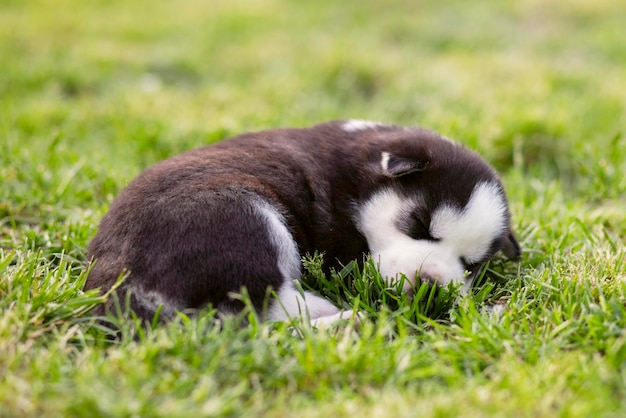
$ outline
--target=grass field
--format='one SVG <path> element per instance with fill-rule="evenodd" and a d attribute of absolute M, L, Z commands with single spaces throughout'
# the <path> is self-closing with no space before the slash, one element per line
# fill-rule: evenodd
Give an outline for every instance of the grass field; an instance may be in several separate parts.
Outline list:
<path fill-rule="evenodd" d="M 0 5 L 0 417 L 97 416 L 439 417 L 452 416 L 578 417 L 626 415 L 626 51 L 623 34 L 626 9 L 618 0 L 529 1 L 291 1 L 281 0 L 207 1 L 1 0 Z M 502 174 L 524 256 L 519 265 L 495 261 L 473 295 L 454 302 L 454 292 L 446 288 L 434 303 L 427 292 L 411 303 L 381 283 L 371 265 L 322 277 L 318 259 L 307 260 L 306 285 L 317 289 L 337 303 L 368 311 L 371 318 L 358 328 L 318 331 L 295 325 L 252 322 L 242 329 L 234 320 L 217 327 L 210 311 L 198 318 L 186 318 L 131 337 L 135 322 L 127 316 L 120 318 L 124 336 L 112 343 L 88 311 L 102 299 L 83 290 L 85 250 L 111 200 L 140 170 L 171 155 L 246 131 L 281 126 L 305 126 L 331 119 L 369 119 L 432 128 L 479 151 Z M 336 288 L 337 274 L 353 285 L 346 294 Z M 485 309 L 498 304 L 502 313 Z"/>

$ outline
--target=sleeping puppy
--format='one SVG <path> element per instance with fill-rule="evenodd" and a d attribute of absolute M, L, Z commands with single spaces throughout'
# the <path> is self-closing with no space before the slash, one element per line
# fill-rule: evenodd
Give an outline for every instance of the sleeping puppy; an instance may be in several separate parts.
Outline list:
<path fill-rule="evenodd" d="M 518 258 L 521 249 L 510 227 L 510 215 L 503 187 L 494 170 L 473 152 L 431 131 L 354 120 L 331 122 L 304 129 L 279 129 L 247 134 L 183 154 L 160 163 L 140 174 L 113 202 L 89 248 L 88 257 L 95 261 L 85 287 L 109 290 L 124 271 L 129 275 L 117 292 L 130 292 L 130 307 L 139 317 L 150 321 L 159 309 L 161 317 L 170 318 L 178 311 L 201 309 L 210 305 L 227 314 L 241 311 L 243 303 L 231 296 L 245 288 L 255 309 L 267 319 L 278 320 L 307 315 L 315 325 L 327 324 L 349 316 L 320 296 L 296 290 L 293 281 L 301 277 L 301 256 L 317 251 L 325 254 L 326 268 L 336 267 L 369 253 L 384 276 L 392 279 L 403 273 L 407 278 L 407 292 L 420 280 L 435 285 L 462 283 L 465 293 L 483 264 L 501 250 L 508 258 Z M 276 295 L 263 310 L 269 289 Z"/>

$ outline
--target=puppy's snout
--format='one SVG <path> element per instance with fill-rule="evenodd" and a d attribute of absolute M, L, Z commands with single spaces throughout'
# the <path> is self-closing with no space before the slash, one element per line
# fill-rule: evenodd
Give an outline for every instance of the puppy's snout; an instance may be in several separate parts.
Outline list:
<path fill-rule="evenodd" d="M 438 278 L 431 274 L 426 272 L 422 272 L 419 274 L 419 278 L 422 283 L 427 283 L 430 287 L 437 286 L 439 283 Z"/>

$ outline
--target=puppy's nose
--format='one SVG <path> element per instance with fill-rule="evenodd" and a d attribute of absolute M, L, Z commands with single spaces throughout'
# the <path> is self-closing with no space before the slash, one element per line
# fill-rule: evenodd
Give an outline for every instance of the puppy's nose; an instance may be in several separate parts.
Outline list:
<path fill-rule="evenodd" d="M 419 277 L 421 282 L 423 282 L 427 283 L 431 287 L 439 285 L 439 283 L 436 277 L 428 273 L 424 272 L 420 272 Z"/>

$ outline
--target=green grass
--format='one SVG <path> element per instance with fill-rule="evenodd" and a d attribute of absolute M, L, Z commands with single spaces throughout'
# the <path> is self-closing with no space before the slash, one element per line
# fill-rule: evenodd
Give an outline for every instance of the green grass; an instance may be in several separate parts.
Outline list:
<path fill-rule="evenodd" d="M 618 0 L 530 1 L 513 3 L 493 1 L 305 1 L 257 0 L 222 2 L 4 0 L 0 10 L 0 416 L 393 416 L 610 416 L 626 415 L 626 134 L 623 24 L 626 10 Z M 309 259 L 303 287 L 315 288 L 335 303 L 367 312 L 369 319 L 359 326 L 319 332 L 297 324 L 259 323 L 253 316 L 243 329 L 234 318 L 217 326 L 210 311 L 198 318 L 185 317 L 132 338 L 136 323 L 126 314 L 119 319 L 123 337 L 112 343 L 88 311 L 102 300 L 95 293 L 83 292 L 85 250 L 111 200 L 140 170 L 171 155 L 245 131 L 281 126 L 303 126 L 338 118 L 363 118 L 432 128 L 477 150 L 500 171 L 509 195 L 515 228 L 525 251 L 519 266 L 495 259 L 472 296 L 455 301 L 454 289 L 442 289 L 437 300 L 424 288 L 412 302 L 381 281 L 370 263 L 360 270 L 351 266 L 327 278 L 320 273 L 319 259 Z M 495 304 L 504 308 L 498 315 L 487 308 Z"/>

